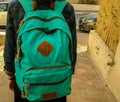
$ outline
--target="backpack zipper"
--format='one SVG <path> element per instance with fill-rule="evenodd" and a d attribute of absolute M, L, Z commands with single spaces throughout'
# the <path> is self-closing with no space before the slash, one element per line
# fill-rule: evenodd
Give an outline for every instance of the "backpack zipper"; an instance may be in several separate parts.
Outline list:
<path fill-rule="evenodd" d="M 47 19 L 42 18 L 37 16 L 33 16 L 33 17 L 26 18 L 20 21 L 19 27 L 16 33 L 17 35 L 18 33 L 19 32 L 21 27 L 22 27 L 23 23 L 27 21 L 35 18 L 36 19 L 38 19 L 42 21 L 47 22 L 51 21 L 55 19 L 60 19 L 64 21 L 66 20 L 62 18 L 57 16 Z"/>
<path fill-rule="evenodd" d="M 46 19 L 36 16 L 32 16 L 34 17 L 25 18 L 27 19 L 23 20 L 24 22 L 35 18 L 36 19 L 38 19 L 42 21 L 47 22 L 51 21 L 55 19 L 60 19 L 64 21 L 66 21 L 64 19 L 58 16 L 53 17 L 48 19 Z"/>
<path fill-rule="evenodd" d="M 61 68 L 67 66 L 72 66 L 69 64 L 64 64 L 66 65 L 56 66 L 49 67 L 39 68 L 31 68 L 25 71 L 27 72 L 33 70 L 46 70 L 54 68 Z"/>
<path fill-rule="evenodd" d="M 44 28 L 34 28 L 28 31 L 32 31 L 35 30 L 43 32 L 48 35 L 51 34 L 53 34 L 58 30 L 56 29 L 48 31 Z"/>
<path fill-rule="evenodd" d="M 21 47 L 20 49 L 21 43 L 21 38 L 18 38 L 17 41 L 17 47 L 18 45 L 17 50 L 17 58 L 20 59 L 21 57 Z"/>
<path fill-rule="evenodd" d="M 57 85 L 66 81 L 68 78 L 66 78 L 58 82 L 46 83 L 42 83 L 30 84 L 25 84 L 26 86 L 26 93 L 24 94 L 23 92 L 22 95 L 24 98 L 26 95 L 26 98 L 29 94 L 29 90 L 30 86 L 50 86 Z"/>
<path fill-rule="evenodd" d="M 26 86 L 26 92 L 25 95 L 23 91 L 22 93 L 22 96 L 25 97 L 26 95 L 26 98 L 29 94 L 29 87 L 32 86 L 51 86 L 56 85 L 62 83 L 68 79 L 68 77 L 58 82 L 46 83 L 41 83 L 29 84 L 25 84 Z M 63 67 L 64 68 L 66 66 L 72 66 L 69 64 L 64 64 L 66 65 L 56 66 L 43 68 L 31 68 L 26 71 L 27 72 L 33 70 L 44 70 L 42 69 L 47 70 L 53 68 L 62 68 Z M 24 86 L 23 84 L 23 88 L 24 90 Z"/>

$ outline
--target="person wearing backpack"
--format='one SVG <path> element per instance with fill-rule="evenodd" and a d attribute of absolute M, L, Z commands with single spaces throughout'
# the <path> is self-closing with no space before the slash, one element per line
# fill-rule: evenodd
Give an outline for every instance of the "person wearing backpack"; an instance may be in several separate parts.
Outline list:
<path fill-rule="evenodd" d="M 39 9 L 44 13 L 40 16 L 44 16 L 45 17 L 47 13 L 46 10 L 47 10 L 51 9 L 50 14 L 50 16 L 53 16 L 53 18 L 57 18 L 56 20 L 57 22 L 55 23 L 56 25 L 58 21 L 58 25 L 59 29 L 61 29 L 61 26 L 60 24 L 64 24 L 62 16 L 57 17 L 52 14 L 52 9 L 53 11 L 55 7 L 60 8 L 62 8 L 61 4 L 65 5 L 63 7 L 62 14 L 66 21 L 70 30 L 70 33 L 69 30 L 67 31 L 68 27 L 62 28 L 63 30 L 65 29 L 65 33 L 67 36 L 63 36 L 67 38 L 63 39 L 65 43 L 71 38 L 70 42 L 72 43 L 69 46 L 71 50 L 69 53 L 71 58 L 68 59 L 68 62 L 72 63 L 70 64 L 72 65 L 68 65 L 62 66 L 58 64 L 52 65 L 50 63 L 49 64 L 51 67 L 47 66 L 47 70 L 48 69 L 53 68 L 54 71 L 52 72 L 56 73 L 57 68 L 53 67 L 55 66 L 59 66 L 59 69 L 61 66 L 61 71 L 60 73 L 64 71 L 62 70 L 65 70 L 62 76 L 66 75 L 70 80 L 66 79 L 65 77 L 65 79 L 58 82 L 55 81 L 54 84 L 48 83 L 44 83 L 44 86 L 47 86 L 47 84 L 51 84 L 51 86 L 53 86 L 56 84 L 64 83 L 63 82 L 64 81 L 68 80 L 66 83 L 71 83 L 71 79 L 69 77 L 73 74 L 75 70 L 74 71 L 76 60 L 76 46 L 77 42 L 76 33 L 76 26 L 74 10 L 71 4 L 67 2 L 66 4 L 64 1 L 66 0 L 59 0 L 56 2 L 57 0 L 34 0 L 34 3 L 33 1 L 32 6 L 26 4 L 30 3 L 30 0 L 29 1 L 25 0 L 22 6 L 22 3 L 21 2 L 17 0 L 13 0 L 10 4 L 8 11 L 7 23 L 6 32 L 5 44 L 4 51 L 4 60 L 5 64 L 4 69 L 5 72 L 8 76 L 9 81 L 10 79 L 9 88 L 14 91 L 14 102 L 31 102 L 36 101 L 43 102 L 41 101 L 48 102 L 66 102 L 66 98 L 67 94 L 70 94 L 70 90 L 69 88 L 71 87 L 68 87 L 69 90 L 66 90 L 66 87 L 65 88 L 66 91 L 62 91 L 60 95 L 58 97 L 54 97 L 57 96 L 56 92 L 51 92 L 51 94 L 43 94 L 42 97 L 46 100 L 40 100 L 32 94 L 32 95 L 28 97 L 27 98 L 29 90 L 26 91 L 28 84 L 24 87 L 21 86 L 21 82 L 20 84 L 18 79 L 21 78 L 21 76 L 19 77 L 16 76 L 19 75 L 17 74 L 22 75 L 22 71 L 20 71 L 22 68 L 22 62 L 20 56 L 21 58 L 21 53 L 19 53 L 19 44 L 21 44 L 20 40 L 18 38 L 24 33 L 24 29 L 25 29 L 27 25 L 29 29 L 31 26 L 31 24 L 24 25 L 21 27 L 22 20 L 24 17 L 26 10 L 23 6 L 27 7 L 29 8 L 26 8 L 31 10 L 30 6 L 31 7 L 33 6 L 34 11 L 35 10 Z M 49 38 L 51 43 L 51 41 L 56 39 L 57 38 L 53 39 L 54 35 L 50 38 L 49 37 L 48 41 L 43 41 L 37 48 L 41 55 L 45 56 L 45 58 L 51 54 L 52 54 L 52 50 L 55 49 L 56 46 L 51 46 L 51 44 L 50 42 L 49 44 Z M 40 18 L 40 22 L 41 24 L 39 30 L 38 28 L 36 29 L 35 27 L 35 30 L 38 30 L 47 34 L 47 37 L 44 35 L 46 38 L 53 33 L 55 33 L 57 28 L 55 27 L 57 26 L 52 23 L 47 21 L 51 20 L 44 20 Z M 23 77 L 28 78 L 28 79 L 24 79 L 26 83 L 29 78 L 29 74 L 34 73 L 30 78 L 32 77 L 34 79 L 31 81 L 38 80 L 40 78 L 36 79 L 35 73 L 43 73 L 38 71 L 34 72 L 30 72 L 28 71 L 32 69 L 27 69 L 27 74 Z M 47 22 L 48 26 L 51 24 L 53 24 L 50 28 L 43 28 L 44 24 L 46 26 L 44 22 L 43 24 L 43 21 Z M 16 68 L 16 62 L 21 65 L 19 66 L 20 68 Z M 29 40 L 29 39 L 24 38 L 23 42 Z M 31 32 L 33 29 L 32 27 L 31 29 L 26 32 Z M 41 69 L 43 69 L 43 67 L 46 67 L 46 65 L 41 67 L 41 65 L 40 64 Z M 64 50 L 62 48 L 60 52 L 64 52 Z M 61 61 L 62 58 L 59 58 L 62 63 L 62 61 L 64 62 L 64 60 Z M 42 63 L 41 61 L 41 64 L 44 63 L 45 62 L 44 59 Z M 54 30 L 49 31 L 49 29 L 53 29 L 54 28 Z M 41 50 L 41 45 L 43 48 L 42 52 Z M 22 88 L 25 91 L 21 92 Z M 23 48 L 27 50 L 26 46 Z M 57 75 L 51 74 L 55 77 Z M 54 58 L 50 58 L 51 60 L 53 59 L 54 61 Z M 70 74 L 65 75 L 69 72 Z M 62 4 L 61 1 L 63 1 L 64 2 Z M 16 61 L 16 56 L 18 60 Z M 38 62 L 36 61 L 36 59 L 34 63 Z M 68 36 L 71 36 L 69 38 L 67 37 Z M 30 12 L 29 14 L 26 16 L 29 16 Z M 54 45 L 54 41 L 52 44 Z M 16 77 L 19 78 L 17 79 L 16 80 Z M 65 84 L 62 85 L 64 86 L 66 85 Z M 63 96 L 62 94 L 63 92 L 64 94 Z M 56 3 L 54 6 L 55 1 Z M 54 21 L 51 22 L 55 22 L 55 19 Z M 48 62 L 50 62 L 50 61 L 49 59 Z M 71 74 L 71 69 L 72 71 L 72 73 Z M 34 21 L 37 22 L 37 21 L 38 20 Z M 36 26 L 36 25 L 37 24 L 33 25 Z M 61 32 L 59 31 L 57 31 L 57 32 Z M 68 35 L 67 35 L 66 33 L 68 33 Z M 63 59 L 65 59 L 64 56 Z M 66 64 L 67 62 L 67 61 L 65 62 Z M 18 69 L 20 70 L 18 71 L 17 71 Z M 60 89 L 58 88 L 56 88 L 56 89 Z M 36 92 L 35 90 L 34 94 Z M 59 33 L 58 36 L 59 38 Z M 72 68 L 69 70 L 68 69 Z M 54 86 L 53 88 L 52 91 L 54 88 Z"/>

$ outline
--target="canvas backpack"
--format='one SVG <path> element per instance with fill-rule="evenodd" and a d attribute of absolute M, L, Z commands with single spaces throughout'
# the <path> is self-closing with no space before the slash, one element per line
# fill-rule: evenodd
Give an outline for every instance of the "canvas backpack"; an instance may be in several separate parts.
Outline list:
<path fill-rule="evenodd" d="M 41 101 L 53 99 L 63 97 L 71 93 L 71 89 L 72 69 L 72 65 L 71 67 L 72 59 L 72 42 L 71 33 L 67 23 L 66 23 L 65 19 L 62 14 L 62 12 L 67 2 L 63 0 L 61 1 L 57 1 L 57 0 L 54 2 L 55 6 L 55 10 L 36 10 L 34 11 L 32 7 L 32 0 L 28 0 L 27 5 L 25 5 L 26 0 L 19 0 L 25 11 L 25 14 L 23 19 L 20 24 L 20 26 L 17 33 L 17 53 L 15 61 L 16 79 L 17 84 L 22 93 L 22 96 L 30 101 Z"/>

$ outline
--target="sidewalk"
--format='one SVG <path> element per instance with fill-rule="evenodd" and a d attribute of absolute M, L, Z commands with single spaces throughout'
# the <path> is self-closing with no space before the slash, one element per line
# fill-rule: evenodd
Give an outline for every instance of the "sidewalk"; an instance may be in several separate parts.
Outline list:
<path fill-rule="evenodd" d="M 101 77 L 100 77 L 96 68 L 91 61 L 89 57 L 89 56 L 86 51 L 87 47 L 88 34 L 84 34 L 78 33 L 78 48 L 77 50 L 78 54 L 76 67 L 76 71 L 74 75 L 73 74 L 72 88 L 72 92 L 67 98 L 68 102 L 118 102 L 115 99 L 115 98 L 108 88 L 107 87 Z M 2 65 L 3 66 L 2 62 L 3 60 L 1 58 L 3 57 L 0 55 L 0 87 L 0 102 L 13 102 L 13 94 L 8 88 L 8 82 L 7 77 L 1 69 Z"/>
<path fill-rule="evenodd" d="M 105 84 L 103 80 L 100 76 L 97 69 L 96 68 L 92 62 L 88 54 L 87 53 L 86 48 L 89 35 L 90 34 L 86 34 L 78 33 L 77 35 L 78 41 L 77 39 L 78 45 L 77 50 L 78 54 L 76 68 L 76 72 L 74 76 L 73 75 L 72 90 L 72 94 L 68 96 L 68 102 L 117 102 L 115 98 L 111 92 L 110 91 Z M 79 46 L 80 45 L 82 46 Z M 81 50 L 82 49 L 84 50 Z"/>

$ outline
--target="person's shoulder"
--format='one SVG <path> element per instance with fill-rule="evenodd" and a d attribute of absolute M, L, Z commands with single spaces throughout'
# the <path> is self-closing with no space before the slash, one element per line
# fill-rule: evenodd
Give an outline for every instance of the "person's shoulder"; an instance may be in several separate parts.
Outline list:
<path fill-rule="evenodd" d="M 71 12 L 74 11 L 74 8 L 71 3 L 67 2 L 66 7 L 65 5 L 64 11 L 66 11 L 67 13 L 67 11 Z"/>
<path fill-rule="evenodd" d="M 69 2 L 67 2 L 66 6 L 73 9 L 73 7 L 71 3 Z"/>
<path fill-rule="evenodd" d="M 18 0 L 12 0 L 10 3 L 10 7 L 13 8 L 15 7 L 16 8 L 20 6 L 20 4 Z"/>

